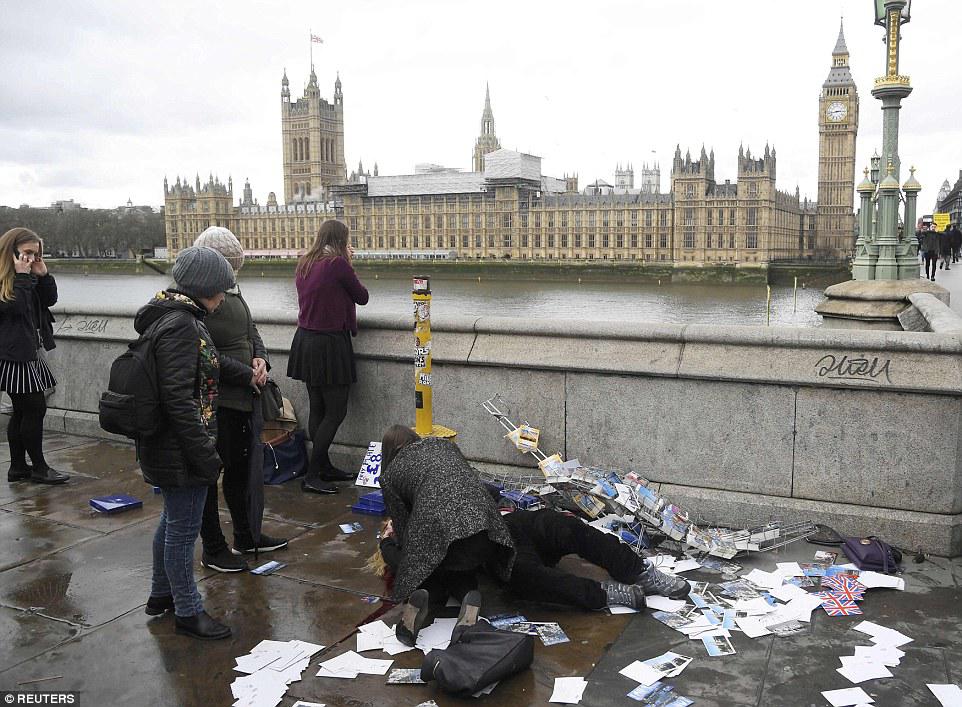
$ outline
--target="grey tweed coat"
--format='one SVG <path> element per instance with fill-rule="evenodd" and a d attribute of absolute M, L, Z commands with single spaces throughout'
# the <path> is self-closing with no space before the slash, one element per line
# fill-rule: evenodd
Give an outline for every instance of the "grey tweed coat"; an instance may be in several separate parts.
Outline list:
<path fill-rule="evenodd" d="M 448 440 L 426 438 L 403 447 L 382 475 L 380 480 L 384 501 L 403 552 L 395 580 L 394 593 L 396 599 L 404 600 L 427 579 L 443 560 L 451 543 L 485 531 L 490 540 L 504 548 L 498 555 L 496 566 L 488 568 L 504 581 L 508 581 L 515 556 L 515 547 L 510 534 L 492 498 L 482 485 L 477 471 L 471 467 L 457 446 Z"/>

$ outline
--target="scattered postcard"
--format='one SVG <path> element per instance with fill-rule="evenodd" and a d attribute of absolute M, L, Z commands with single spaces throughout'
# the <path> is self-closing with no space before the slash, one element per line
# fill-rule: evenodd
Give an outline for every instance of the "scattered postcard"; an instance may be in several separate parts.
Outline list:
<path fill-rule="evenodd" d="M 812 577 L 806 576 L 799 577 L 791 577 L 786 579 L 786 582 L 795 586 L 800 587 L 815 587 L 815 583 Z"/>
<path fill-rule="evenodd" d="M 771 595 L 784 602 L 789 602 L 799 596 L 805 596 L 809 595 L 806 591 L 792 584 L 788 583 L 779 587 L 773 588 L 770 592 Z"/>
<path fill-rule="evenodd" d="M 867 621 L 863 621 L 858 624 L 853 626 L 854 630 L 870 635 L 874 643 L 892 647 L 899 647 L 915 640 L 895 630 Z"/>
<path fill-rule="evenodd" d="M 889 667 L 895 667 L 899 665 L 900 661 L 904 656 L 906 652 L 894 647 L 875 644 L 871 646 L 856 646 L 854 650 L 854 657 L 864 660 L 872 662 L 880 663 Z"/>
<path fill-rule="evenodd" d="M 891 588 L 904 591 L 905 587 L 905 582 L 903 578 L 893 576 L 870 571 L 860 572 L 858 580 L 862 585 L 868 589 L 873 588 Z"/>
<path fill-rule="evenodd" d="M 887 678 L 894 676 L 885 665 L 857 661 L 835 670 L 844 677 L 845 677 L 853 683 L 857 684 L 869 680 Z"/>
<path fill-rule="evenodd" d="M 725 562 L 715 558 L 708 557 L 698 561 L 702 569 L 712 572 L 720 573 L 724 575 L 733 575 L 742 570 L 742 566 L 733 563 Z"/>
<path fill-rule="evenodd" d="M 647 609 L 669 612 L 676 612 L 683 608 L 687 603 L 684 599 L 674 600 L 655 594 L 646 597 Z"/>
<path fill-rule="evenodd" d="M 693 661 L 693 657 L 684 656 L 670 651 L 656 657 L 642 662 L 663 673 L 664 677 L 676 677 Z"/>
<path fill-rule="evenodd" d="M 339 527 L 342 533 L 348 534 L 352 534 L 363 530 L 363 526 L 358 522 L 352 522 L 354 523 L 340 524 Z"/>
<path fill-rule="evenodd" d="M 675 694 L 673 686 L 659 682 L 650 686 L 640 685 L 627 694 L 628 697 L 639 702 L 646 707 L 687 707 L 693 703 L 690 699 Z"/>
<path fill-rule="evenodd" d="M 501 627 L 501 630 L 510 632 L 530 635 L 535 636 L 539 636 L 538 625 L 532 622 L 516 622 Z"/>
<path fill-rule="evenodd" d="M 791 620 L 772 625 L 766 625 L 769 631 L 779 637 L 785 637 L 805 632 L 808 628 L 804 624 L 797 620 Z"/>
<path fill-rule="evenodd" d="M 323 677 L 354 679 L 360 674 L 385 675 L 389 669 L 394 660 L 381 660 L 366 658 L 352 651 L 347 652 L 322 662 L 318 665 L 320 669 L 317 675 Z"/>
<path fill-rule="evenodd" d="M 742 578 L 763 589 L 769 590 L 781 586 L 784 578 L 776 572 L 766 572 L 756 568 Z"/>
<path fill-rule="evenodd" d="M 699 569 L 701 568 L 701 564 L 697 561 L 692 559 L 687 559 L 676 562 L 671 571 L 676 574 L 683 572 Z"/>
<path fill-rule="evenodd" d="M 837 553 L 826 551 L 815 551 L 813 562 L 825 568 L 832 566 L 835 562 L 837 558 Z"/>
<path fill-rule="evenodd" d="M 709 584 L 708 582 L 690 582 L 690 594 L 703 595 L 707 591 Z"/>
<path fill-rule="evenodd" d="M 641 661 L 635 661 L 619 671 L 619 673 L 638 683 L 646 685 L 651 685 L 664 677 L 664 673 Z"/>
<path fill-rule="evenodd" d="M 788 577 L 803 576 L 804 574 L 798 562 L 778 562 L 776 565 L 778 573 L 787 578 Z"/>
<path fill-rule="evenodd" d="M 718 584 L 724 594 L 739 599 L 753 599 L 761 596 L 753 584 L 743 579 Z"/>
<path fill-rule="evenodd" d="M 651 613 L 651 617 L 660 622 L 672 628 L 677 630 L 692 623 L 690 619 L 686 618 L 680 614 L 662 611 L 655 611 Z"/>
<path fill-rule="evenodd" d="M 716 657 L 735 654 L 735 650 L 732 645 L 729 638 L 725 636 L 715 635 L 703 636 L 701 640 L 705 646 L 709 656 Z"/>
<path fill-rule="evenodd" d="M 525 616 L 518 614 L 500 614 L 490 617 L 489 624 L 495 628 L 502 629 L 511 624 L 524 622 L 528 622 Z"/>
<path fill-rule="evenodd" d="M 927 684 L 928 688 L 939 701 L 942 707 L 962 707 L 962 689 L 958 686 L 954 684 Z"/>
<path fill-rule="evenodd" d="M 274 572 L 287 566 L 286 563 L 282 563 L 277 561 L 270 561 L 254 569 L 250 570 L 251 573 L 257 575 L 268 575 L 274 573 Z"/>
<path fill-rule="evenodd" d="M 752 639 L 771 634 L 771 631 L 761 624 L 756 618 L 749 617 L 743 618 L 736 618 L 735 622 L 738 628 L 743 632 L 745 636 Z"/>
<path fill-rule="evenodd" d="M 553 703 L 576 704 L 581 701 L 585 689 L 588 682 L 581 677 L 563 677 L 561 678 L 555 678 L 554 689 L 548 701 Z"/>
<path fill-rule="evenodd" d="M 420 679 L 421 670 L 417 667 L 412 669 L 392 669 L 385 684 L 422 684 L 425 682 Z"/>
<path fill-rule="evenodd" d="M 627 606 L 619 605 L 611 605 L 607 607 L 609 612 L 611 615 L 639 613 L 638 610 Z"/>
<path fill-rule="evenodd" d="M 542 623 L 536 625 L 536 631 L 545 646 L 549 646 L 567 642 L 570 640 L 558 623 Z"/>
<path fill-rule="evenodd" d="M 311 702 L 299 700 L 292 705 L 292 707 L 326 707 L 326 704 L 324 703 Z"/>
<path fill-rule="evenodd" d="M 433 623 L 421 630 L 418 635 L 416 642 L 416 647 L 426 654 L 432 650 L 437 649 L 444 649 L 448 647 L 457 618 L 454 617 L 450 618 L 439 618 L 434 620 Z"/>
<path fill-rule="evenodd" d="M 235 679 L 231 685 L 231 690 L 237 705 L 275 705 L 283 698 L 290 683 L 300 680 L 303 672 L 308 666 L 311 657 L 322 650 L 324 646 L 298 640 L 285 641 L 263 640 L 253 648 L 249 654 L 236 658 L 236 671 L 248 674 Z"/>
<path fill-rule="evenodd" d="M 855 705 L 874 704 L 874 699 L 861 688 L 847 688 L 838 690 L 824 691 L 821 693 L 829 702 L 834 707 L 851 707 Z"/>

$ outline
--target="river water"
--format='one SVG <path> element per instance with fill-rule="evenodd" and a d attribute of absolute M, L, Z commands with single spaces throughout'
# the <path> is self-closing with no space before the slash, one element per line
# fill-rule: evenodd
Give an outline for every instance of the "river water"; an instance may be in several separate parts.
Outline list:
<path fill-rule="evenodd" d="M 610 283 L 578 283 L 527 281 L 485 281 L 432 278 L 432 315 L 441 319 L 446 315 L 491 316 L 644 322 L 766 325 L 766 289 L 764 285 L 719 285 Z M 171 281 L 161 275 L 109 274 L 57 274 L 60 302 L 95 310 L 100 302 L 138 307 Z M 297 313 L 297 300 L 292 278 L 247 276 L 242 271 L 239 283 L 255 316 L 277 311 Z M 820 318 L 813 308 L 822 298 L 823 286 L 797 289 L 797 312 L 794 308 L 792 287 L 772 286 L 771 325 L 809 327 L 819 326 Z M 372 297 L 363 311 L 399 315 L 411 314 L 411 279 L 363 277 Z"/>

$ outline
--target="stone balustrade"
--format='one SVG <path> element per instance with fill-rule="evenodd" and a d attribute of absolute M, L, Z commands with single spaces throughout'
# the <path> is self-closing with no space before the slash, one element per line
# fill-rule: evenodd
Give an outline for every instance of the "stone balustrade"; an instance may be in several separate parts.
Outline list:
<path fill-rule="evenodd" d="M 542 449 L 587 463 L 634 470 L 662 486 L 660 491 L 701 521 L 742 526 L 751 521 L 808 519 L 832 525 L 844 535 L 876 534 L 900 546 L 948 555 L 962 554 L 962 356 L 962 327 L 943 316 L 948 308 L 931 296 L 912 301 L 936 333 L 542 320 L 491 317 L 434 319 L 434 421 L 456 429 L 462 451 L 480 467 L 501 473 L 530 473 L 533 462 L 513 449 L 479 403 L 500 392 L 517 422 L 523 418 L 542 430 Z M 345 463 L 356 468 L 367 445 L 393 423 L 414 424 L 413 319 L 364 315 L 361 310 L 361 332 L 355 340 L 359 378 L 334 450 Z M 51 402 L 48 425 L 71 432 L 103 436 L 96 423 L 96 403 L 107 381 L 110 362 L 134 335 L 131 309 L 105 305 L 92 312 L 64 306 L 56 307 L 58 348 L 48 356 L 61 382 Z M 273 374 L 306 424 L 308 399 L 302 384 L 285 378 L 287 353 L 296 323 L 292 316 L 280 316 L 257 321 L 273 362 Z"/>

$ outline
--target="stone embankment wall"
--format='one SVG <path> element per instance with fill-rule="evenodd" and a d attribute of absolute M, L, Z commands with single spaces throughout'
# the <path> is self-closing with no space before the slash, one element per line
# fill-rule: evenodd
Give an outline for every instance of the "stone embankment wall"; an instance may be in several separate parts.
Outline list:
<path fill-rule="evenodd" d="M 845 535 L 877 534 L 903 547 L 950 555 L 962 554 L 962 336 L 952 325 L 942 333 L 554 321 L 486 317 L 434 319 L 434 421 L 456 429 L 463 452 L 480 467 L 503 473 L 531 473 L 532 460 L 517 453 L 502 437 L 502 430 L 479 403 L 500 392 L 515 420 L 524 419 L 542 430 L 542 449 L 587 463 L 633 470 L 661 485 L 661 492 L 703 522 L 740 526 L 753 521 L 809 519 L 831 525 Z M 336 451 L 344 464 L 356 469 L 366 446 L 393 423 L 414 424 L 413 321 L 407 318 L 363 317 L 356 341 L 359 383 L 352 390 L 349 414 L 338 435 Z M 133 336 L 132 310 L 102 307 L 96 312 L 57 307 L 57 348 L 49 358 L 61 382 L 51 402 L 48 425 L 71 432 L 101 435 L 95 416 L 97 400 L 106 383 L 110 362 Z M 271 353 L 274 375 L 306 424 L 307 402 L 303 385 L 284 376 L 295 319 L 279 317 L 257 323 Z M 944 304 L 921 301 L 922 306 L 944 314 Z"/>

